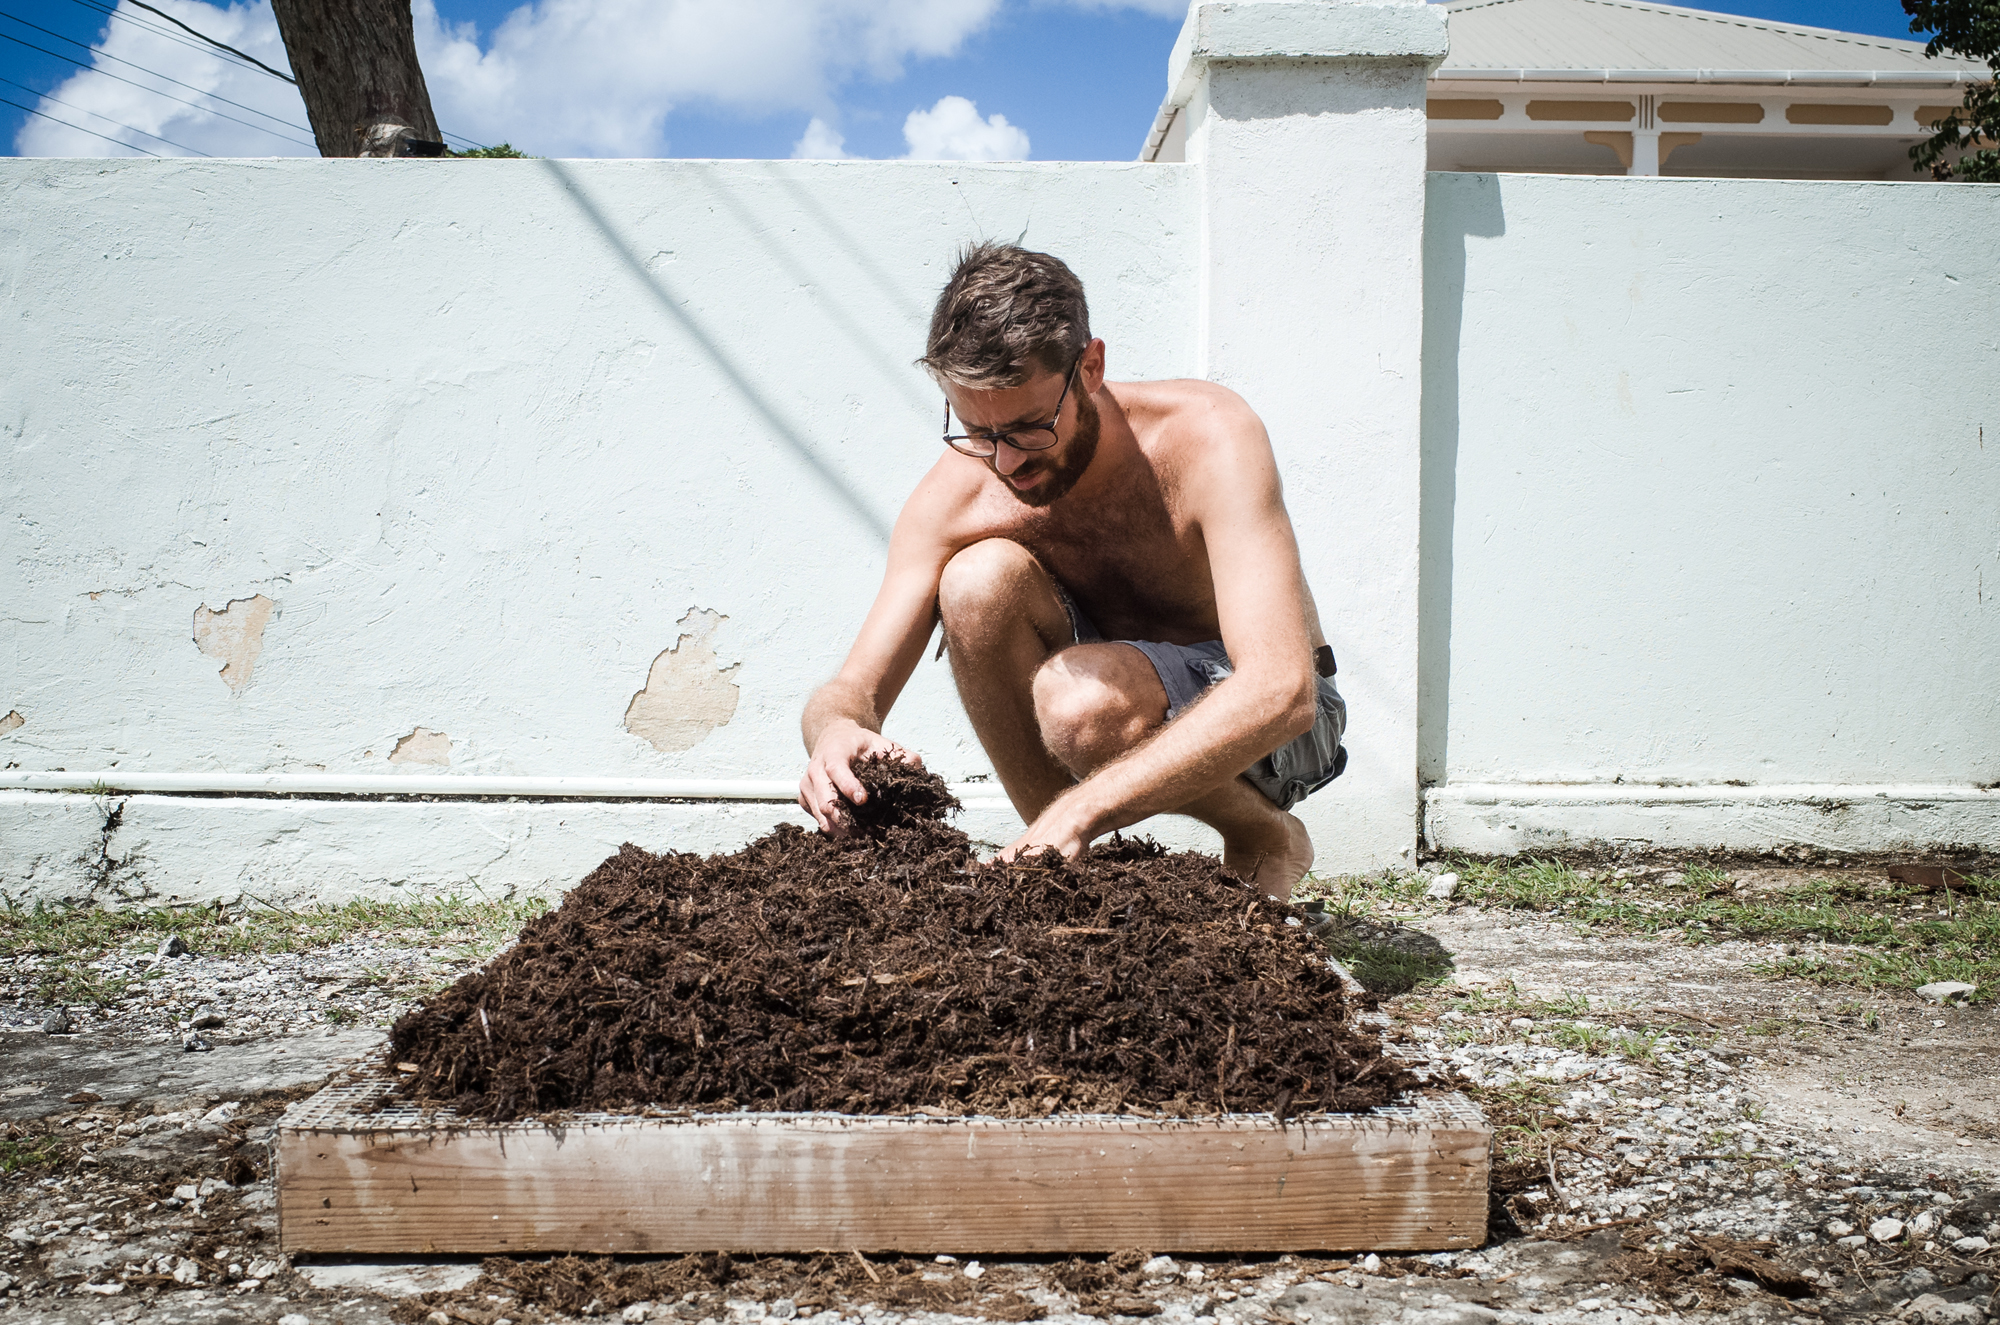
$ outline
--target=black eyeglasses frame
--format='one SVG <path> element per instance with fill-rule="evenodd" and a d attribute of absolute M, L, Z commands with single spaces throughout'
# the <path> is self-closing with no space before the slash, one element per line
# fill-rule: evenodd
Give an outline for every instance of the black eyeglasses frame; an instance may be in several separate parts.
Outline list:
<path fill-rule="evenodd" d="M 1057 427 L 1069 391 L 1074 383 L 1083 355 L 1079 353 L 1067 375 L 1053 415 L 1047 423 L 1023 425 L 1007 430 L 984 434 L 950 434 L 951 409 L 949 398 L 945 400 L 943 441 L 955 451 L 976 459 L 987 459 L 997 454 L 1002 441 L 1020 451 L 1042 451 L 1054 447 L 1059 440 Z M 1021 435 L 1047 432 L 1048 441 L 1025 443 L 1018 439 Z"/>

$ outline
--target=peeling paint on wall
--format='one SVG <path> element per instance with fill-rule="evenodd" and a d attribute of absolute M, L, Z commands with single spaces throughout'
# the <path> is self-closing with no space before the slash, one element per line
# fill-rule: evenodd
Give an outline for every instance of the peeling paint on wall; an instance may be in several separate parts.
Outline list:
<path fill-rule="evenodd" d="M 224 661 L 219 674 L 234 695 L 240 695 L 250 683 L 255 662 L 261 652 L 264 631 L 275 610 L 276 602 L 261 594 L 245 599 L 231 600 L 218 612 L 203 605 L 196 610 L 193 620 L 193 639 L 201 653 Z"/>
<path fill-rule="evenodd" d="M 451 741 L 447 734 L 419 727 L 397 741 L 388 758 L 391 764 L 413 764 L 439 766 L 449 766 Z"/>
<path fill-rule="evenodd" d="M 8 712 L 4 717 L 0 717 L 0 736 L 9 733 L 25 725 L 25 720 L 17 709 Z"/>
<path fill-rule="evenodd" d="M 655 657 L 644 688 L 633 695 L 624 718 L 624 728 L 665 754 L 690 749 L 735 715 L 741 689 L 730 677 L 738 664 L 720 668 L 710 640 L 726 617 L 714 611 L 693 608 L 677 623 L 683 630 L 672 647 Z"/>

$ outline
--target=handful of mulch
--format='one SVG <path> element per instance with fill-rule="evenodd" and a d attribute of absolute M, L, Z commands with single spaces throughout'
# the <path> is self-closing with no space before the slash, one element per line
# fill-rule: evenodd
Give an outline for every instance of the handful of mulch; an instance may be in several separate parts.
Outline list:
<path fill-rule="evenodd" d="M 877 760 L 856 767 L 870 797 L 855 813 L 856 832 L 838 840 L 785 825 L 733 855 L 651 854 L 629 844 L 591 873 L 555 910 L 528 923 L 515 946 L 395 1023 L 388 1048 L 402 1095 L 497 1121 L 556 1111 L 645 1107 L 1028 1116 L 1067 1111 L 1203 1115 L 1231 1111 L 1353 1111 L 1377 1106 L 1418 1083 L 1358 1026 L 1339 979 L 1290 907 L 1262 898 L 1207 857 L 1117 838 L 1071 865 L 1053 851 L 1010 865 L 977 863 L 966 835 L 941 822 L 956 803 L 934 774 Z"/>

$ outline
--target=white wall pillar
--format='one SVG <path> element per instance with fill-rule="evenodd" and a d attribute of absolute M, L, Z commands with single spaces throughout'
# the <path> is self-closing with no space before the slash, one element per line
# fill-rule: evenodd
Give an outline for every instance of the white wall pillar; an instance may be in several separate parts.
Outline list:
<path fill-rule="evenodd" d="M 1661 157 L 1660 146 L 1660 131 L 1641 129 L 1633 132 L 1632 161 L 1626 173 L 1631 176 L 1657 176 L 1660 172 Z"/>
<path fill-rule="evenodd" d="M 1340 663 L 1339 682 L 1351 708 L 1347 775 L 1299 807 L 1317 843 L 1319 870 L 1349 872 L 1410 863 L 1417 839 L 1417 606 L 1426 78 L 1447 52 L 1445 11 L 1420 0 L 1265 0 L 1251 3 L 1195 3 L 1170 63 L 1171 104 L 1187 117 L 1186 159 L 1200 167 L 1200 356 L 1205 376 L 1242 393 L 1270 429 L 1310 584 Z"/>

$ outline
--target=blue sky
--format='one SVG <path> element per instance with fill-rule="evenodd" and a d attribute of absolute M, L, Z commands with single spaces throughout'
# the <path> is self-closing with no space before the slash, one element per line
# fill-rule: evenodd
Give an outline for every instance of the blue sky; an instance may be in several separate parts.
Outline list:
<path fill-rule="evenodd" d="M 480 142 L 505 137 L 526 151 L 558 155 L 791 156 L 816 120 L 815 145 L 871 157 L 1017 155 L 1022 142 L 1035 159 L 1131 159 L 1165 89 L 1165 62 L 1179 25 L 1176 0 L 760 0 L 541 0 L 533 11 L 501 0 L 419 0 L 418 20 L 428 79 L 446 131 Z M 0 99 L 34 107 L 162 155 L 178 153 L 160 139 L 217 155 L 302 153 L 304 114 L 290 88 L 102 14 L 112 0 L 0 0 Z M 1898 0 L 1738 0 L 1731 12 L 1886 36 L 1909 35 Z M 193 0 L 153 0 L 203 29 L 284 68 L 266 0 L 212 6 Z M 6 151 L 37 154 L 132 154 L 105 141 L 37 122 L 21 109 L 0 104 Z M 89 62 L 113 53 L 202 90 L 160 84 L 132 66 L 103 61 L 101 67 L 206 106 L 209 91 L 240 104 L 220 107 L 246 124 L 226 123 L 22 46 L 24 41 Z M 649 23 L 663 30 L 632 41 L 632 30 Z M 43 104 L 38 95 L 52 94 L 70 105 Z M 670 32 L 659 14 L 678 14 Z"/>

